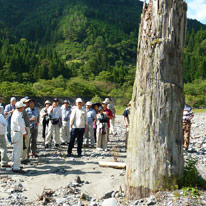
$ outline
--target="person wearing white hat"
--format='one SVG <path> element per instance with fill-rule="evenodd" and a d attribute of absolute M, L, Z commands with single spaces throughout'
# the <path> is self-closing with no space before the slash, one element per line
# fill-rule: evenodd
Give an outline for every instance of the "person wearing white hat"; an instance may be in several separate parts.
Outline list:
<path fill-rule="evenodd" d="M 68 148 L 68 156 L 71 156 L 74 145 L 75 140 L 77 137 L 78 148 L 77 146 L 78 157 L 81 157 L 82 151 L 83 136 L 87 129 L 87 118 L 86 111 L 82 109 L 83 103 L 83 102 L 81 98 L 77 98 L 76 101 L 76 108 L 72 110 L 72 112 L 70 118 L 70 126 L 71 136 Z"/>
<path fill-rule="evenodd" d="M 40 116 L 39 111 L 37 107 L 35 107 L 35 102 L 32 98 L 29 102 L 29 106 L 26 110 L 27 113 L 29 117 L 30 125 L 30 132 L 31 134 L 29 144 L 29 152 L 31 149 L 31 156 L 36 157 L 38 157 L 37 152 L 37 140 L 38 132 L 39 118 Z"/>
<path fill-rule="evenodd" d="M 3 115 L 2 116 L 3 111 L 3 107 L 1 105 L 0 107 L 0 143 L 1 159 L 1 167 L 11 167 L 8 164 L 9 158 L 8 160 L 7 152 L 7 148 L 5 136 L 6 136 L 6 121 Z"/>
<path fill-rule="evenodd" d="M 28 164 L 29 160 L 29 149 L 30 133 L 30 123 L 28 113 L 26 112 L 26 108 L 28 108 L 30 99 L 22 98 L 20 101 L 24 103 L 26 105 L 23 111 L 22 112 L 22 116 L 24 120 L 27 132 L 27 134 L 23 140 L 23 147 L 22 158 L 21 163 L 24 164 Z"/>
<path fill-rule="evenodd" d="M 97 118 L 96 122 L 97 126 L 97 145 L 96 143 L 97 150 L 102 150 L 107 151 L 107 139 L 106 135 L 107 133 L 107 124 L 108 120 L 107 118 L 107 114 L 104 112 L 103 107 L 100 106 L 98 109 L 99 113 L 97 114 Z"/>
<path fill-rule="evenodd" d="M 45 141 L 46 133 L 46 127 L 48 127 L 49 121 L 48 109 L 51 104 L 52 103 L 48 100 L 46 100 L 44 104 L 45 106 L 45 107 L 41 109 L 40 114 L 41 121 L 42 125 L 42 137 Z"/>
<path fill-rule="evenodd" d="M 54 138 L 54 143 L 56 147 L 59 147 L 60 145 L 60 130 L 62 123 L 62 115 L 61 108 L 59 106 L 59 100 L 56 98 L 53 99 L 53 103 L 48 109 L 48 114 L 50 118 L 48 129 L 48 133 L 46 137 L 45 146 L 45 148 L 48 148 L 50 143 L 51 143 L 51 139 L 52 133 Z"/>
<path fill-rule="evenodd" d="M 12 166 L 13 172 L 21 173 L 25 173 L 26 172 L 21 169 L 21 162 L 20 158 L 22 154 L 23 148 L 23 139 L 27 133 L 26 130 L 26 128 L 24 120 L 22 116 L 22 111 L 23 111 L 25 106 L 27 106 L 22 102 L 20 101 L 15 104 L 16 108 L 11 118 L 11 130 L 13 146 L 13 151 L 12 160 L 13 164 Z"/>
<path fill-rule="evenodd" d="M 91 147 L 94 147 L 95 141 L 94 136 L 93 121 L 95 120 L 96 116 L 96 112 L 93 108 L 92 110 L 92 104 L 91 102 L 87 102 L 86 105 L 87 120 L 88 122 L 87 126 L 87 130 L 85 134 L 86 145 L 89 145 L 90 142 Z"/>
<path fill-rule="evenodd" d="M 71 111 L 71 107 L 69 106 L 70 102 L 69 100 L 64 100 L 63 104 L 61 108 L 62 114 L 62 126 L 60 130 L 60 134 L 61 142 L 62 142 L 61 145 L 65 145 L 69 143 L 70 139 L 70 130 L 69 132 L 70 124 L 70 119 Z"/>
<path fill-rule="evenodd" d="M 10 144 L 11 142 L 11 117 L 15 109 L 16 99 L 17 98 L 13 97 L 10 99 L 10 104 L 6 105 L 4 113 L 5 118 L 7 121 L 7 139 Z"/>
<path fill-rule="evenodd" d="M 114 132 L 115 118 L 116 111 L 114 106 L 111 102 L 109 98 L 106 98 L 105 101 L 107 104 L 107 108 L 111 110 L 112 111 L 112 115 L 113 117 L 114 118 L 110 119 L 110 134 L 114 134 L 116 132 Z"/>

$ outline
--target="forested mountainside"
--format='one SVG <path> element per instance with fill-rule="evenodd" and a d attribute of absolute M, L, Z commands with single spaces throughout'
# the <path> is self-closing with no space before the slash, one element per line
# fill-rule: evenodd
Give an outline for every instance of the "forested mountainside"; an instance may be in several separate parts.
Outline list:
<path fill-rule="evenodd" d="M 43 0 L 37 1 L 33 0 L 0 0 L 0 82 L 1 80 L 0 94 L 6 96 L 12 94 L 9 90 L 18 95 L 26 93 L 33 95 L 42 96 L 54 95 L 65 96 L 85 95 L 92 97 L 96 94 L 99 96 L 110 96 L 119 97 L 124 96 L 126 101 L 130 98 L 135 74 L 136 56 L 136 49 L 138 33 L 138 27 L 142 10 L 142 2 L 135 0 Z M 201 80 L 206 78 L 206 26 L 195 20 L 188 20 L 188 30 L 187 34 L 184 61 L 185 82 L 190 83 L 197 79 Z M 15 85 L 24 83 L 24 88 Z M 11 90 L 5 89 L 6 85 L 10 85 Z"/>

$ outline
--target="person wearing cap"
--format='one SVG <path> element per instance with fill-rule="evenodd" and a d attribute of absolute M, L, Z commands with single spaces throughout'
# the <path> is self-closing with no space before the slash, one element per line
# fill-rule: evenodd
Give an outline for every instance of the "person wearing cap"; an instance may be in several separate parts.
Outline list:
<path fill-rule="evenodd" d="M 128 104 L 128 107 L 124 110 L 123 115 L 123 120 L 126 131 L 125 130 L 126 145 L 125 144 L 127 150 L 128 137 L 129 133 L 130 116 L 131 104 L 131 100 Z"/>
<path fill-rule="evenodd" d="M 87 118 L 86 111 L 82 108 L 83 104 L 83 102 L 81 98 L 77 98 L 76 101 L 76 108 L 72 110 L 72 112 L 70 118 L 70 126 L 71 136 L 68 148 L 68 156 L 71 156 L 74 145 L 75 140 L 77 137 L 77 141 L 78 145 L 77 147 L 78 157 L 81 157 L 82 151 L 83 136 L 87 129 Z"/>
<path fill-rule="evenodd" d="M 6 135 L 6 120 L 3 115 L 2 112 L 3 114 L 3 107 L 0 107 L 0 146 L 1 156 L 0 154 L 1 158 L 1 167 L 11 167 L 8 164 L 9 158 L 8 160 L 7 151 L 7 146 L 5 137 Z"/>
<path fill-rule="evenodd" d="M 27 164 L 29 161 L 28 156 L 29 158 L 29 149 L 30 133 L 30 123 L 28 113 L 26 111 L 27 107 L 28 109 L 30 99 L 28 98 L 27 100 L 25 97 L 20 100 L 22 102 L 26 105 L 23 111 L 22 112 L 22 116 L 24 120 L 26 128 L 27 134 L 23 140 L 23 147 L 22 158 L 21 163 L 23 164 Z"/>
<path fill-rule="evenodd" d="M 107 102 L 107 108 L 111 110 L 112 111 L 112 115 L 113 117 L 114 118 L 110 119 L 110 134 L 114 134 L 116 132 L 114 132 L 115 118 L 116 111 L 114 106 L 111 102 L 109 98 L 107 98 L 106 97 L 105 102 Z"/>
<path fill-rule="evenodd" d="M 102 106 L 104 110 L 104 111 L 107 115 L 107 120 L 108 118 L 107 124 L 108 128 L 107 126 L 107 133 L 106 135 L 107 139 L 107 143 L 109 140 L 109 135 L 110 121 L 113 117 L 112 115 L 112 111 L 111 110 L 107 108 L 108 102 L 104 101 L 102 104 Z"/>
<path fill-rule="evenodd" d="M 15 104 L 16 108 L 11 118 L 11 132 L 12 136 L 13 148 L 12 160 L 13 164 L 12 166 L 13 172 L 21 173 L 25 173 L 21 168 L 21 162 L 20 158 L 22 154 L 23 146 L 23 139 L 27 133 L 25 128 L 26 128 L 24 120 L 22 116 L 22 112 L 23 110 L 26 105 L 22 103 L 24 102 L 19 101 Z"/>
<path fill-rule="evenodd" d="M 59 106 L 59 101 L 56 97 L 54 100 L 53 98 L 53 103 L 48 109 L 48 114 L 50 118 L 48 129 L 48 133 L 46 137 L 45 146 L 45 148 L 48 148 L 49 146 L 50 141 L 51 143 L 51 138 L 52 134 L 53 134 L 55 146 L 58 147 L 60 146 L 60 129 L 62 122 L 62 112 L 60 107 Z M 54 135 L 53 133 L 54 131 Z"/>
<path fill-rule="evenodd" d="M 40 111 L 40 115 L 42 126 L 42 137 L 45 141 L 46 133 L 46 127 L 48 127 L 49 121 L 48 109 L 51 104 L 52 103 L 48 100 L 46 100 L 44 104 L 46 106 Z"/>
<path fill-rule="evenodd" d="M 96 117 L 94 121 L 93 122 L 93 124 L 94 136 L 95 144 L 97 141 L 97 137 L 96 133 L 97 129 L 96 122 Z M 99 105 L 102 105 L 99 103 L 94 103 L 93 102 L 92 107 L 96 113 L 97 116 L 98 113 L 98 109 Z"/>
<path fill-rule="evenodd" d="M 90 142 L 91 147 L 94 147 L 95 142 L 94 135 L 93 123 L 96 117 L 96 113 L 94 109 L 92 109 L 92 103 L 88 101 L 86 104 L 86 111 L 88 124 L 87 125 L 87 130 L 85 134 L 86 145 L 89 145 Z"/>
<path fill-rule="evenodd" d="M 10 99 L 10 104 L 6 105 L 4 112 L 5 119 L 7 120 L 7 139 L 10 144 L 11 142 L 11 117 L 15 109 L 16 99 L 17 98 L 13 97 Z"/>
<path fill-rule="evenodd" d="M 60 130 L 60 133 L 61 143 L 62 141 L 61 145 L 65 145 L 69 143 L 70 139 L 70 130 L 69 132 L 70 125 L 70 121 L 71 107 L 69 106 L 70 102 L 69 100 L 64 100 L 63 104 L 61 108 L 62 112 L 62 126 Z"/>
<path fill-rule="evenodd" d="M 97 146 L 96 144 L 97 150 L 99 150 L 103 149 L 103 150 L 107 151 L 107 143 L 106 134 L 108 125 L 107 124 L 108 120 L 107 118 L 107 114 L 104 112 L 103 107 L 100 106 L 98 109 L 99 113 L 97 115 L 97 119 L 96 123 L 97 127 Z"/>
<path fill-rule="evenodd" d="M 38 157 L 37 152 L 37 140 L 38 132 L 39 118 L 40 116 L 39 111 L 37 107 L 35 107 L 35 104 L 33 99 L 32 98 L 29 102 L 29 106 L 26 110 L 27 113 L 29 117 L 30 125 L 30 133 L 31 133 L 29 145 L 29 152 L 31 149 L 31 156 L 36 157 Z"/>

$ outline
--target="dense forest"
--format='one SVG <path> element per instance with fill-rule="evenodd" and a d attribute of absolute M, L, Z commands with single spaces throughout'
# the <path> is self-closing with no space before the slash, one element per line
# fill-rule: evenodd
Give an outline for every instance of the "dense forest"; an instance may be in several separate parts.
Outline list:
<path fill-rule="evenodd" d="M 106 0 L 102 1 L 98 0 L 41 0 L 37 1 L 33 0 L 0 0 L 0 95 L 7 97 L 14 95 L 47 96 L 56 96 L 67 97 L 86 96 L 91 98 L 97 95 L 101 97 L 106 96 L 121 98 L 123 103 L 127 102 L 131 97 L 133 83 L 135 74 L 136 58 L 136 49 L 138 33 L 138 28 L 142 7 L 142 2 L 135 0 Z M 188 20 L 188 30 L 186 38 L 186 43 L 184 59 L 184 64 L 186 100 L 197 107 L 206 105 L 206 101 L 202 92 L 191 92 L 191 88 L 198 82 L 204 84 L 206 77 L 206 26 L 194 20 Z"/>

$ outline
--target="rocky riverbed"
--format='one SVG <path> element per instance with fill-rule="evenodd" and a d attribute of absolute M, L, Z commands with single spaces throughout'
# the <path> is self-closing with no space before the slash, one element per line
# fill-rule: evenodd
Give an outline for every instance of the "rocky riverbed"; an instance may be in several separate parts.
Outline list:
<path fill-rule="evenodd" d="M 6 170 L 1 169 L 0 178 L 0 205 L 69 205 L 76 206 L 85 205 L 96 206 L 101 205 L 106 206 L 129 205 L 206 205 L 206 192 L 202 191 L 197 195 L 194 196 L 191 191 L 176 190 L 171 192 L 158 192 L 147 198 L 133 201 L 126 201 L 124 194 L 124 182 L 125 170 L 99 167 L 98 161 L 114 161 L 115 158 L 120 162 L 125 162 L 126 157 L 124 135 L 124 129 L 121 116 L 117 116 L 116 121 L 116 134 L 110 136 L 109 148 L 107 152 L 97 151 L 93 148 L 83 148 L 83 157 L 79 158 L 75 157 L 76 151 L 76 147 L 74 150 L 74 157 L 66 158 L 66 145 L 59 149 L 52 148 L 48 150 L 44 150 L 44 142 L 40 135 L 38 138 L 39 158 L 32 158 L 30 164 L 23 166 L 27 174 L 22 175 L 18 175 Z M 198 159 L 198 169 L 202 176 L 206 179 L 206 113 L 197 113 L 193 120 L 191 135 L 191 143 L 188 152 L 184 152 L 185 157 L 191 156 Z M 9 148 L 9 156 L 11 159 L 11 148 Z"/>

